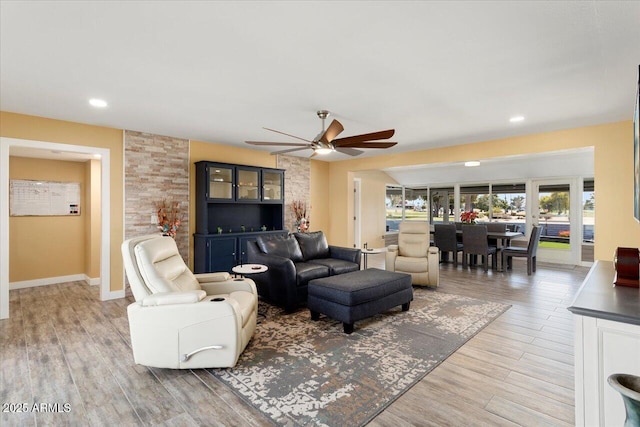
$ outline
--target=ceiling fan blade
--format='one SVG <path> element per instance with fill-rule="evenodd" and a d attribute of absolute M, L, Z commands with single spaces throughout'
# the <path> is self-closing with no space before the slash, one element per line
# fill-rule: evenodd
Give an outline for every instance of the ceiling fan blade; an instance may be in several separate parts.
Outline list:
<path fill-rule="evenodd" d="M 357 156 L 365 152 L 362 151 L 347 147 L 336 147 L 335 150 L 342 153 L 347 154 L 351 156 Z"/>
<path fill-rule="evenodd" d="M 261 146 L 291 146 L 306 147 L 310 145 L 311 144 L 293 143 L 276 142 L 256 141 L 245 141 L 247 144 Z"/>
<path fill-rule="evenodd" d="M 344 129 L 341 123 L 334 119 L 330 125 L 319 140 L 325 144 L 329 144 L 328 143 L 333 141 L 335 137 L 341 133 Z"/>
<path fill-rule="evenodd" d="M 395 131 L 393 128 L 388 130 L 382 131 L 365 134 L 358 135 L 342 138 L 337 139 L 333 141 L 334 145 L 339 146 L 347 146 L 353 143 L 358 143 L 368 141 L 372 141 L 391 138 L 394 135 Z"/>
<path fill-rule="evenodd" d="M 340 147 L 347 148 L 345 147 L 358 148 L 377 148 L 381 149 L 393 147 L 393 146 L 397 145 L 397 142 L 362 142 L 358 143 L 353 143 L 345 145 L 341 145 Z"/>
<path fill-rule="evenodd" d="M 311 144 L 306 146 L 297 148 L 275 151 L 270 153 L 272 155 L 289 153 L 290 152 L 298 151 L 303 150 L 308 148 L 312 148 Z"/>
<path fill-rule="evenodd" d="M 293 135 L 287 133 L 272 129 L 264 127 L 262 128 L 266 130 L 267 130 L 284 135 L 297 139 L 310 143 L 313 142 L 306 139 Z"/>

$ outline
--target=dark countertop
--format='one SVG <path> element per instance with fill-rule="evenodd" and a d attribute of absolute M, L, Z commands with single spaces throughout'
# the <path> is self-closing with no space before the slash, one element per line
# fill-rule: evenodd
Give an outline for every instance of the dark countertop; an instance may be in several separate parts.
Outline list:
<path fill-rule="evenodd" d="M 609 261 L 596 261 L 582 285 L 569 309 L 573 314 L 599 318 L 631 324 L 640 325 L 640 289 L 636 288 L 613 285 L 615 273 L 613 262 Z"/>

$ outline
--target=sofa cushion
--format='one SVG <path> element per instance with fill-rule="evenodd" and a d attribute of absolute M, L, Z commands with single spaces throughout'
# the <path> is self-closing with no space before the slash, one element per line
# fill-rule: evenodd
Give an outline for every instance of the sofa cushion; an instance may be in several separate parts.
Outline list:
<path fill-rule="evenodd" d="M 425 222 L 410 221 L 400 223 L 399 228 L 398 243 L 400 256 L 415 257 L 427 257 L 427 251 L 430 245 L 430 233 L 429 224 Z"/>
<path fill-rule="evenodd" d="M 400 271 L 408 273 L 423 273 L 428 271 L 428 259 L 424 257 L 414 258 L 416 257 L 407 257 L 399 256 L 396 258 L 395 267 L 396 271 Z"/>
<path fill-rule="evenodd" d="M 426 257 L 427 251 L 430 245 L 428 235 L 420 234 L 404 234 L 399 237 L 399 253 L 401 256 L 414 257 Z"/>
<path fill-rule="evenodd" d="M 318 264 L 323 265 L 329 268 L 330 275 L 337 275 L 359 270 L 360 266 L 355 263 L 343 260 L 331 258 L 323 258 L 319 259 L 314 259 L 309 261 L 309 263 Z"/>
<path fill-rule="evenodd" d="M 299 263 L 295 263 L 296 273 L 297 286 L 306 286 L 310 280 L 321 278 L 329 276 L 329 267 L 318 264 L 302 262 L 297 262 Z"/>
<path fill-rule="evenodd" d="M 329 247 L 325 235 L 322 231 L 307 233 L 293 233 L 300 247 L 304 261 L 321 258 L 329 258 L 330 254 Z"/>
<path fill-rule="evenodd" d="M 269 238 L 262 236 L 258 236 L 256 242 L 259 248 L 262 252 L 270 255 L 274 255 L 291 259 L 295 263 L 303 260 L 303 255 L 297 240 L 291 236 L 284 237 L 282 236 L 277 236 Z"/>

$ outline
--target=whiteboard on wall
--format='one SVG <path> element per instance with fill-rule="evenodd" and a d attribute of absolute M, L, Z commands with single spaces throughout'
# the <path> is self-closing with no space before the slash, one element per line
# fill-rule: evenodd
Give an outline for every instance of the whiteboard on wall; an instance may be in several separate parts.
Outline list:
<path fill-rule="evenodd" d="M 63 182 L 28 180 L 10 180 L 10 216 L 51 216 L 70 215 L 75 216 L 80 215 L 80 182 Z"/>

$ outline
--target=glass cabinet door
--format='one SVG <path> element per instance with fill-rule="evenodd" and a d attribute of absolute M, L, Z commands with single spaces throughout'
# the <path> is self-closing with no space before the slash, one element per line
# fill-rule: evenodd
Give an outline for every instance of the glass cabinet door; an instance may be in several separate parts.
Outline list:
<path fill-rule="evenodd" d="M 212 199 L 233 200 L 233 168 L 227 168 L 213 166 L 209 168 L 209 198 Z"/>
<path fill-rule="evenodd" d="M 259 170 L 255 169 L 247 169 L 237 168 L 237 200 L 260 200 L 259 187 Z"/>
<path fill-rule="evenodd" d="M 282 192 L 283 184 L 283 176 L 282 172 L 278 171 L 263 171 L 263 200 L 268 201 L 281 201 L 283 198 Z"/>

